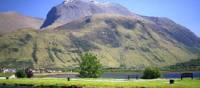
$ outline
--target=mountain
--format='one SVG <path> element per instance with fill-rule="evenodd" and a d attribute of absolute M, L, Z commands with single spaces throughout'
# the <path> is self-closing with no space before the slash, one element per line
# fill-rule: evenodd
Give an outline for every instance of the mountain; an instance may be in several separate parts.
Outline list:
<path fill-rule="evenodd" d="M 177 24 L 170 20 L 166 18 L 142 19 L 129 16 L 130 17 L 120 15 L 106 14 L 100 14 L 96 15 L 90 16 L 83 19 L 77 20 L 67 24 L 61 26 L 55 29 L 55 31 L 66 31 L 67 33 L 71 33 L 72 39 L 71 37 L 72 42 L 74 41 L 79 51 L 85 52 L 90 51 L 94 52 L 103 57 L 104 63 L 109 66 L 122 66 L 135 68 L 139 67 L 152 66 L 163 66 L 177 63 L 178 62 L 183 62 L 192 59 L 196 58 L 197 51 L 199 51 L 199 38 L 186 28 Z M 162 24 L 158 23 L 163 20 Z M 155 22 L 155 19 L 160 20 Z M 172 25 L 169 24 L 174 24 Z"/>
<path fill-rule="evenodd" d="M 39 29 L 42 23 L 42 20 L 40 19 L 35 18 L 26 16 L 23 15 L 15 12 L 2 12 L 4 13 L 0 13 L 0 34 L 4 34 L 10 32 L 15 31 L 22 28 L 28 28 Z"/>
<path fill-rule="evenodd" d="M 154 28 L 157 29 L 162 29 L 164 30 L 163 33 L 168 33 L 175 39 L 180 42 L 184 43 L 185 45 L 199 47 L 200 43 L 200 38 L 198 37 L 192 32 L 188 29 L 176 23 L 169 19 L 165 18 L 148 17 L 144 17 L 152 21 L 156 24 L 157 27 L 159 27 L 159 26 L 163 28 Z"/>
<path fill-rule="evenodd" d="M 177 30 L 187 31 L 189 30 L 177 24 L 172 24 L 178 29 L 167 29 L 167 24 L 159 25 L 153 20 L 148 19 L 144 20 L 130 16 L 117 15 L 109 14 L 97 14 L 95 15 L 89 16 L 79 19 L 58 27 L 53 30 L 49 30 L 39 31 L 31 29 L 27 30 L 27 29 L 17 31 L 1 37 L 0 40 L 0 52 L 1 56 L 0 60 L 1 64 L 5 64 L 8 66 L 12 66 L 31 65 L 35 67 L 55 68 L 70 67 L 77 67 L 80 62 L 80 54 L 83 52 L 91 52 L 97 54 L 97 55 L 104 67 L 125 68 L 132 68 L 139 69 L 143 68 L 147 66 L 164 66 L 173 65 L 177 63 L 184 62 L 191 60 L 196 58 L 199 51 L 199 44 L 193 45 L 183 42 L 186 39 L 176 39 L 173 34 Z M 193 36 L 193 42 L 200 42 L 195 40 L 194 34 L 191 35 L 184 35 L 187 37 Z M 156 18 L 160 20 L 165 19 L 167 22 L 170 19 L 163 18 Z"/>
<path fill-rule="evenodd" d="M 80 57 L 81 53 L 90 52 L 95 53 L 105 68 L 128 68 L 139 69 L 143 68 L 147 66 L 151 66 L 164 67 L 181 63 L 187 62 L 197 58 L 200 51 L 200 39 L 193 33 L 188 29 L 182 26 L 167 18 L 161 17 L 153 17 L 143 16 L 132 13 L 125 8 L 119 5 L 115 4 L 108 4 L 85 0 L 67 0 L 59 5 L 53 8 L 55 10 L 48 13 L 47 18 L 43 24 L 44 30 L 38 30 L 27 28 L 22 29 L 17 31 L 8 33 L 0 37 L 0 64 L 4 66 L 13 67 L 23 67 L 32 66 L 36 68 L 56 68 L 77 67 L 81 61 Z"/>
<path fill-rule="evenodd" d="M 71 0 L 69 1 L 65 1 L 62 3 L 52 8 L 47 15 L 47 17 L 45 21 L 41 27 L 42 28 L 54 28 L 61 25 L 65 24 L 69 22 L 83 17 L 88 16 L 95 14 L 104 13 L 118 14 L 127 15 L 136 15 L 134 14 L 124 7 L 118 4 L 104 3 L 100 3 L 90 0 Z"/>

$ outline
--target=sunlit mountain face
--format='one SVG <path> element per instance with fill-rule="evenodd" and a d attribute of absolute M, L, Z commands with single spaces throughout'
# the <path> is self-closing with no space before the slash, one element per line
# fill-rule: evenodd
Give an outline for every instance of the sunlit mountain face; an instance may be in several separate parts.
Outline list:
<path fill-rule="evenodd" d="M 52 8 L 49 12 L 47 16 L 47 18 L 41 28 L 51 27 L 54 28 L 58 26 L 62 25 L 77 19 L 82 18 L 86 16 L 90 16 L 95 14 L 106 13 L 115 14 L 119 14 L 127 16 L 134 16 L 134 13 L 130 12 L 129 10 L 122 6 L 118 4 L 104 3 L 100 3 L 95 1 L 85 0 L 67 0 L 62 3 Z"/>

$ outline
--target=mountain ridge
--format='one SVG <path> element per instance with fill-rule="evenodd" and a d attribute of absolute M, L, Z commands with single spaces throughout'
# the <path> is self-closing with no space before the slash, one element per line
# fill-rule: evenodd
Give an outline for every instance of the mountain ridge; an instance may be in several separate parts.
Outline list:
<path fill-rule="evenodd" d="M 120 5 L 109 4 L 103 3 L 97 3 L 97 4 L 93 2 L 86 0 L 72 0 L 74 1 L 66 4 L 65 2 L 64 2 L 52 8 L 47 15 L 47 17 L 45 21 L 41 27 L 42 28 L 48 28 L 48 26 L 50 26 L 49 28 L 56 28 L 57 26 L 61 26 L 61 25 L 69 22 L 83 17 L 88 16 L 95 14 L 104 13 L 118 14 L 129 15 L 133 15 L 135 14 L 129 11 L 129 10 L 124 7 Z"/>
<path fill-rule="evenodd" d="M 0 34 L 3 34 L 8 33 L 13 31 L 17 31 L 18 29 L 27 28 L 39 29 L 41 24 L 42 24 L 42 20 L 37 18 L 26 16 L 16 12 L 11 12 L 12 11 L 8 12 L 4 12 L 0 13 L 0 28 L 1 26 Z"/>

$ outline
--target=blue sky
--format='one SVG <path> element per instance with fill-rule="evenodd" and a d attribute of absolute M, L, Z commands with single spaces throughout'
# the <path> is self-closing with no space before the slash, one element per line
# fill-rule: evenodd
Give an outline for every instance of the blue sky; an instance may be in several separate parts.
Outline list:
<path fill-rule="evenodd" d="M 192 31 L 199 36 L 200 36 L 200 0 L 99 0 L 97 1 L 106 2 L 104 1 L 118 3 L 126 7 L 133 12 L 141 15 L 152 16 L 167 17 L 184 26 L 188 28 Z M 10 11 L 14 11 L 19 12 L 25 15 L 42 18 L 45 18 L 49 10 L 54 6 L 61 3 L 64 0 L 1 0 L 0 3 L 0 12 Z"/>

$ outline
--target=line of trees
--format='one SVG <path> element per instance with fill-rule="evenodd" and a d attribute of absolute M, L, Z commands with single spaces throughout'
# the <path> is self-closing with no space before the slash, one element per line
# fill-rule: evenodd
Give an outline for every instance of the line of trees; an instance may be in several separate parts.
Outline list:
<path fill-rule="evenodd" d="M 82 60 L 80 64 L 80 69 L 79 74 L 80 72 L 80 77 L 85 78 L 96 78 L 100 77 L 103 73 L 103 69 L 102 65 L 98 59 L 97 56 L 91 53 L 86 53 L 81 55 L 81 60 Z M 152 79 L 159 78 L 161 75 L 159 68 L 151 67 L 147 67 L 149 68 L 145 68 L 144 72 L 143 70 L 143 74 L 142 78 L 145 79 Z M 25 69 L 23 69 L 17 70 L 15 74 L 17 78 L 30 78 L 34 76 L 34 75 L 33 71 L 29 68 Z"/>

